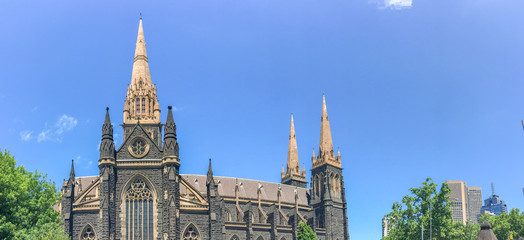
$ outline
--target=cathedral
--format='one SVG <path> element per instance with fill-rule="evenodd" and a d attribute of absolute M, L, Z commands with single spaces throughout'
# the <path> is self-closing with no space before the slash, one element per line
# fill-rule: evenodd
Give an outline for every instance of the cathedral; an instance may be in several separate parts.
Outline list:
<path fill-rule="evenodd" d="M 65 230 L 73 240 L 112 240 L 116 239 L 131 240 L 158 239 L 197 240 L 295 240 L 299 222 L 307 223 L 321 240 L 349 240 L 347 206 L 341 163 L 340 151 L 334 152 L 325 99 L 322 104 L 320 140 L 317 156 L 313 150 L 310 186 L 308 189 L 305 168 L 300 169 L 293 119 L 292 115 L 286 169 L 282 169 L 280 184 L 249 179 L 214 176 L 211 161 L 206 175 L 193 175 L 179 173 L 184 160 L 179 158 L 179 147 L 171 106 L 164 123 L 160 118 L 161 108 L 158 103 L 156 88 L 151 79 L 142 22 L 140 18 L 131 80 L 123 109 L 123 143 L 116 147 L 108 108 L 103 122 L 98 165 L 99 176 L 76 177 L 72 162 L 69 180 L 64 180 L 61 199 L 58 206 Z"/>

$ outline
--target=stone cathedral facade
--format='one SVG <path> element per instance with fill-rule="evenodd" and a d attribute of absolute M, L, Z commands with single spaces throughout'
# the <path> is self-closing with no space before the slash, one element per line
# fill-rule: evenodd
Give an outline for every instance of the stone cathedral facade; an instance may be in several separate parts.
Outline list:
<path fill-rule="evenodd" d="M 131 83 L 128 87 L 123 112 L 123 143 L 116 147 L 108 108 L 102 128 L 102 138 L 100 146 L 99 176 L 76 177 L 72 163 L 69 179 L 63 182 L 62 197 L 58 207 L 64 222 L 65 229 L 73 240 L 112 240 L 116 239 L 131 240 L 153 239 L 162 240 L 172 239 L 183 240 L 294 240 L 299 221 L 309 224 L 321 240 L 349 240 L 347 209 L 340 153 L 334 153 L 325 99 L 322 105 L 320 143 L 317 156 L 313 151 L 310 188 L 307 188 L 306 169 L 300 169 L 293 119 L 291 118 L 287 167 L 281 173 L 281 184 L 240 178 L 214 176 L 210 159 L 207 175 L 192 175 L 179 173 L 184 160 L 179 158 L 179 146 L 171 107 L 168 107 L 167 119 L 162 123 L 160 116 L 161 109 L 157 100 L 156 87 L 152 82 L 149 70 L 143 27 L 140 19 Z"/>

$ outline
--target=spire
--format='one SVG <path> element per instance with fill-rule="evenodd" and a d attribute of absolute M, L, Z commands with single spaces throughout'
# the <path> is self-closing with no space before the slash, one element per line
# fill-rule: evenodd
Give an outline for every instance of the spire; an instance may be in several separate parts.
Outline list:
<path fill-rule="evenodd" d="M 107 106 L 106 109 L 106 113 L 104 122 L 102 128 L 102 139 L 106 139 L 113 140 L 113 127 L 110 120 L 109 111 L 108 113 L 109 108 Z"/>
<path fill-rule="evenodd" d="M 164 146 L 163 153 L 164 157 L 168 157 L 172 158 L 173 157 L 178 158 L 179 148 L 177 141 L 176 134 L 176 126 L 174 120 L 171 106 L 168 106 L 168 114 L 166 122 L 164 126 Z"/>
<path fill-rule="evenodd" d="M 160 124 L 160 109 L 158 105 L 158 101 L 156 95 L 156 87 L 152 82 L 148 62 L 142 19 L 140 18 L 134 57 L 131 83 L 128 87 L 125 105 L 124 108 L 124 124 L 136 124 L 140 118 L 142 123 L 151 124 Z"/>
<path fill-rule="evenodd" d="M 320 136 L 319 151 L 319 157 L 321 157 L 325 155 L 332 156 L 333 154 L 333 146 L 331 134 L 330 125 L 328 118 L 325 96 L 324 94 L 323 97 L 322 109 L 321 124 Z"/>
<path fill-rule="evenodd" d="M 327 112 L 327 108 L 326 104 L 325 95 L 323 95 L 322 111 L 321 118 L 320 140 L 319 145 L 319 152 L 318 157 L 312 157 L 313 163 L 313 168 L 326 164 L 329 164 L 336 167 L 341 167 L 340 158 L 339 156 L 335 156 L 334 152 L 331 132 L 330 125 Z"/>
<path fill-rule="evenodd" d="M 70 179 L 69 177 L 68 183 L 76 184 L 75 183 L 75 178 L 74 163 L 74 159 L 72 159 L 72 161 L 70 173 Z"/>
<path fill-rule="evenodd" d="M 305 178 L 305 172 L 301 172 L 300 169 L 298 155 L 296 137 L 295 132 L 293 115 L 291 113 L 291 118 L 290 129 L 288 150 L 287 161 L 287 170 L 285 174 L 283 168 L 282 173 L 282 183 L 287 184 L 304 187 L 307 185 Z"/>
<path fill-rule="evenodd" d="M 209 158 L 209 165 L 207 175 L 206 185 L 209 185 L 213 180 L 213 173 L 212 169 L 211 158 Z"/>
<path fill-rule="evenodd" d="M 290 133 L 289 138 L 288 152 L 287 159 L 287 174 L 300 175 L 300 171 L 298 155 L 296 139 L 295 132 L 293 115 L 291 115 Z"/>
<path fill-rule="evenodd" d="M 176 127 L 173 116 L 172 111 L 172 106 L 168 106 L 168 114 L 165 126 L 164 127 L 164 131 L 165 133 L 164 138 L 175 138 L 176 140 Z"/>
<path fill-rule="evenodd" d="M 143 84 L 146 82 L 152 84 L 149 70 L 147 54 L 146 47 L 145 39 L 142 22 L 142 19 L 139 20 L 139 25 L 136 44 L 134 59 L 132 77 L 131 85 L 139 84 L 139 81 L 146 81 L 141 84 Z"/>

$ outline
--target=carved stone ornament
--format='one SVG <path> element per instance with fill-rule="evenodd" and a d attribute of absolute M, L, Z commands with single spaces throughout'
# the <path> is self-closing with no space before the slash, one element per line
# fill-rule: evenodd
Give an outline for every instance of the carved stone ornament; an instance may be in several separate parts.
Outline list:
<path fill-rule="evenodd" d="M 128 147 L 128 150 L 131 155 L 136 158 L 141 158 L 145 156 L 148 152 L 150 147 L 146 140 L 144 138 L 140 137 L 135 137 L 131 142 Z"/>

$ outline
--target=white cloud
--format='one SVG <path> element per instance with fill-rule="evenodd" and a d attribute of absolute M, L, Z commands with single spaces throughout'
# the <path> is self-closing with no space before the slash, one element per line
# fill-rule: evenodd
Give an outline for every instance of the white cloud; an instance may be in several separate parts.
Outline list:
<path fill-rule="evenodd" d="M 370 4 L 375 4 L 377 5 L 379 9 L 392 9 L 399 10 L 411 8 L 413 3 L 413 0 L 368 0 Z"/>
<path fill-rule="evenodd" d="M 414 0 L 384 0 L 384 4 L 386 8 L 391 8 L 398 9 L 398 10 L 412 7 L 412 1 Z"/>
<path fill-rule="evenodd" d="M 45 130 L 41 132 L 40 132 L 37 138 L 37 142 L 41 142 L 46 141 L 51 139 L 49 135 L 50 135 L 50 130 Z"/>
<path fill-rule="evenodd" d="M 34 132 L 27 130 L 25 130 L 21 132 L 20 133 L 21 140 L 26 141 L 28 141 L 32 139 L 32 133 Z"/>
<path fill-rule="evenodd" d="M 56 125 L 57 130 L 56 131 L 57 134 L 59 135 L 66 131 L 70 131 L 71 130 L 77 125 L 78 121 L 74 117 L 68 116 L 64 114 L 59 119 Z"/>
<path fill-rule="evenodd" d="M 70 131 L 76 127 L 79 121 L 75 118 L 64 114 L 59 118 L 54 126 L 50 128 L 46 122 L 44 129 L 36 136 L 36 140 L 38 143 L 48 141 L 50 140 L 56 142 L 61 143 L 63 138 L 62 136 L 65 132 Z M 27 130 L 20 133 L 22 141 L 27 141 L 33 139 L 32 131 Z"/>

